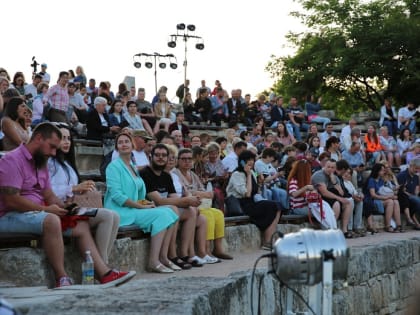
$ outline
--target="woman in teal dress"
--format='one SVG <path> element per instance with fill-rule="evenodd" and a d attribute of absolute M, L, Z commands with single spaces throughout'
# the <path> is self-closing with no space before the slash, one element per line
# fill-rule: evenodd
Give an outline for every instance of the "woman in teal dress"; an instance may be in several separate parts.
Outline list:
<path fill-rule="evenodd" d="M 146 188 L 144 183 L 131 159 L 131 154 L 134 147 L 133 140 L 129 134 L 120 134 L 116 137 L 115 144 L 115 148 L 119 154 L 119 158 L 111 162 L 106 169 L 106 175 L 107 189 L 104 202 L 106 208 L 116 211 L 120 216 L 120 226 L 123 226 L 135 224 L 146 233 L 151 233 L 150 252 L 148 270 L 160 273 L 169 273 L 181 269 L 171 262 L 167 257 L 170 240 L 177 229 L 178 216 L 171 207 L 156 207 L 153 202 L 145 201 Z"/>

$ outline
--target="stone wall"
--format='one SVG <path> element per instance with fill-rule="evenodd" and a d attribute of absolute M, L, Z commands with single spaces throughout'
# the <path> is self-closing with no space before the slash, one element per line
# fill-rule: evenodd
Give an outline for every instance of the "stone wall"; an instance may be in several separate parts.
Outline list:
<path fill-rule="evenodd" d="M 0 250 L 0 281 L 19 286 L 43 286 L 41 285 L 53 286 L 53 275 L 42 249 L 38 248 L 24 248 L 20 247 Z M 118 267 L 123 270 L 134 270 L 140 273 L 145 272 L 146 268 L 150 242 L 149 239 L 132 240 L 129 238 L 124 238 L 116 240 L 112 253 L 109 259 L 110 266 Z M 254 250 L 260 247 L 261 241 L 261 235 L 256 226 L 252 224 L 245 225 L 226 227 L 225 234 L 225 246 L 229 252 L 233 253 L 246 250 Z M 81 259 L 77 248 L 76 241 L 72 240 L 65 248 L 65 268 L 68 274 L 78 283 L 81 281 Z M 284 233 L 296 231 L 302 226 L 284 224 L 279 226 L 279 230 Z"/>
<path fill-rule="evenodd" d="M 54 299 L 53 303 L 45 304 L 43 299 L 32 300 L 25 304 L 17 305 L 18 309 L 26 314 L 147 314 L 251 314 L 251 271 L 234 273 L 225 278 L 197 277 L 175 278 L 160 280 L 137 280 L 115 289 L 82 291 L 65 295 L 49 294 L 48 299 Z M 410 239 L 389 241 L 379 244 L 350 247 L 347 281 L 339 280 L 334 281 L 333 294 L 333 314 L 358 315 L 380 315 L 391 314 L 404 315 L 411 298 L 420 272 L 420 236 Z M 42 277 L 50 277 L 42 250 L 36 249 L 22 248 L 6 251 L 0 253 L 1 279 L 8 273 L 9 277 L 19 274 L 43 285 Z M 280 314 L 280 308 L 285 312 L 286 289 L 272 275 L 268 275 L 265 268 L 269 264 L 264 260 L 260 262 L 253 288 L 254 314 L 257 314 L 258 294 L 259 286 L 261 301 L 260 306 L 261 314 Z M 130 266 L 135 264 L 137 270 L 142 269 L 148 248 L 148 240 L 131 241 L 127 239 L 122 239 L 117 242 L 112 258 L 116 262 Z M 250 247 L 259 246 L 260 233 L 253 225 L 227 228 L 226 237 L 230 244 L 231 251 L 240 251 Z M 80 259 L 73 247 L 69 246 L 66 249 L 66 267 L 80 266 Z M 308 295 L 308 286 L 292 286 L 307 299 Z M 303 304 L 295 297 L 295 310 L 306 310 Z M 298 229 L 298 226 L 281 226 L 284 232 Z M 39 272 L 36 277 L 31 273 L 38 268 Z M 243 241 L 231 242 L 230 238 Z M 72 273 L 81 272 L 72 269 Z M 8 270 L 3 269 L 7 264 Z"/>

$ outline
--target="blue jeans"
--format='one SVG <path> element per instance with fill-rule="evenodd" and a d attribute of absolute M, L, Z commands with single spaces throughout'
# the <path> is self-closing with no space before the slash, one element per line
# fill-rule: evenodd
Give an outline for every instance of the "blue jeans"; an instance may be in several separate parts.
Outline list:
<path fill-rule="evenodd" d="M 388 129 L 388 131 L 389 135 L 393 136 L 398 134 L 398 122 L 396 121 L 384 120 L 382 126 L 386 126 Z"/>
<path fill-rule="evenodd" d="M 43 211 L 38 211 L 20 212 L 10 211 L 0 218 L 0 229 L 2 232 L 17 233 L 27 233 L 39 235 L 43 235 L 43 223 L 48 213 Z"/>
<path fill-rule="evenodd" d="M 420 197 L 418 196 L 416 196 L 412 195 L 414 196 L 409 196 L 409 200 L 410 210 L 412 209 L 411 213 L 414 213 L 418 215 L 418 217 L 416 218 L 420 219 Z"/>
<path fill-rule="evenodd" d="M 272 196 L 272 200 L 280 203 L 283 209 L 289 209 L 289 202 L 288 195 L 286 191 L 286 190 L 276 187 L 272 187 L 268 190 L 271 190 Z"/>
<path fill-rule="evenodd" d="M 416 133 L 416 121 L 415 119 L 411 119 L 409 123 L 408 128 L 411 132 L 414 136 Z M 400 126 L 400 130 L 402 130 L 406 128 L 405 124 L 401 124 Z"/>
<path fill-rule="evenodd" d="M 325 117 L 318 116 L 312 119 L 311 120 L 311 124 L 312 122 L 317 123 L 322 123 L 323 125 L 324 130 L 326 126 L 326 124 L 327 124 L 331 122 L 331 120 L 329 118 Z"/>
<path fill-rule="evenodd" d="M 297 141 L 301 141 L 302 139 L 300 131 L 300 129 L 307 131 L 309 127 L 307 124 L 303 123 L 300 124 L 300 126 L 298 126 L 290 122 L 289 121 L 286 125 L 287 128 L 289 132 L 290 132 L 291 129 L 293 134 Z"/>

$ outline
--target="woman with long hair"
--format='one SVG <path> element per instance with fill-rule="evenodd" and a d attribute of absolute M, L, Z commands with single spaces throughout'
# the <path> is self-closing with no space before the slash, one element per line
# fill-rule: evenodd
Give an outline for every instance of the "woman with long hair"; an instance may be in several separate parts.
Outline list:
<path fill-rule="evenodd" d="M 374 125 L 370 124 L 367 129 L 367 133 L 364 138 L 365 146 L 366 146 L 365 153 L 366 151 L 367 161 L 368 161 L 372 164 L 377 163 L 381 160 L 385 158 L 385 155 L 382 149 L 382 144 L 381 146 L 380 140 L 376 132 L 376 129 Z"/>
<path fill-rule="evenodd" d="M 321 150 L 320 143 L 320 137 L 318 136 L 313 136 L 309 139 L 308 143 L 309 145 L 309 149 L 314 148 L 318 148 L 316 149 Z"/>
<path fill-rule="evenodd" d="M 76 75 L 73 81 L 73 82 L 78 83 L 82 86 L 86 86 L 87 82 L 87 79 L 85 74 L 84 71 L 83 67 L 79 65 L 79 66 L 76 67 Z"/>
<path fill-rule="evenodd" d="M 288 176 L 287 182 L 288 180 L 287 188 L 290 199 L 290 211 L 292 214 L 303 215 L 307 215 L 309 211 L 308 204 L 306 198 L 306 193 L 315 189 L 311 183 L 311 175 L 312 175 L 310 163 L 306 159 L 302 159 L 294 162 L 291 170 Z"/>
<path fill-rule="evenodd" d="M 127 123 L 125 118 L 123 114 L 123 106 L 121 100 L 117 99 L 115 100 L 114 100 L 109 111 L 109 114 L 110 126 L 115 126 L 126 127 L 122 125 L 125 121 Z"/>
<path fill-rule="evenodd" d="M 267 200 L 259 200 L 256 196 L 258 192 L 258 185 L 257 180 L 254 174 L 254 166 L 256 155 L 250 151 L 246 150 L 238 156 L 238 166 L 236 170 L 231 176 L 228 184 L 226 190 L 227 197 L 233 196 L 233 197 L 237 198 L 244 213 L 250 216 L 251 222 L 255 224 L 263 233 L 263 241 L 262 248 L 266 250 L 271 250 L 272 246 L 271 241 L 281 215 L 281 210 L 276 202 Z"/>
<path fill-rule="evenodd" d="M 159 94 L 159 98 L 157 103 L 156 103 L 154 107 L 154 111 L 156 118 L 156 123 L 154 129 L 154 133 L 156 133 L 160 128 L 163 124 L 165 132 L 169 130 L 169 126 L 172 122 L 171 118 L 170 120 L 171 114 L 171 106 L 165 92 L 164 94 L 163 92 Z"/>
<path fill-rule="evenodd" d="M 91 179 L 80 183 L 79 176 L 75 163 L 74 143 L 73 143 L 69 127 L 65 123 L 57 125 L 62 133 L 62 137 L 60 147 L 57 151 L 56 156 L 48 158 L 48 169 L 50 177 L 52 190 L 65 204 L 71 204 L 73 201 L 73 196 L 77 194 L 84 194 L 90 191 L 96 190 L 95 184 Z M 103 208 L 99 208 L 96 216 L 88 218 L 90 227 L 96 229 L 95 240 L 98 250 L 103 260 L 107 263 L 111 251 L 118 232 L 118 228 L 120 220 L 118 214 L 110 210 Z"/>
<path fill-rule="evenodd" d="M 192 125 L 194 121 L 197 125 L 201 122 L 201 118 L 199 114 L 198 114 L 196 110 L 195 105 L 190 92 L 187 92 L 185 97 L 184 98 L 182 103 L 185 117 L 186 120 Z"/>
<path fill-rule="evenodd" d="M 13 78 L 13 80 L 11 84 L 11 87 L 15 88 L 18 91 L 19 95 L 24 96 L 25 94 L 25 88 L 24 90 L 25 82 L 25 78 L 23 73 L 21 72 L 16 72 Z"/>
<path fill-rule="evenodd" d="M 30 136 L 25 124 L 26 116 L 26 112 L 31 110 L 27 106 L 24 100 L 20 97 L 13 97 L 7 102 L 4 113 L 4 116 L 1 120 L 1 129 L 4 135 L 2 142 L 3 142 L 3 150 L 8 151 L 12 150 L 16 148 L 21 144 L 29 141 Z"/>
<path fill-rule="evenodd" d="M 364 202 L 364 213 L 367 218 L 368 226 L 367 231 L 374 233 L 378 231 L 373 228 L 372 214 L 375 212 L 385 215 L 385 232 L 403 232 L 400 217 L 400 208 L 397 195 L 393 194 L 381 195 L 380 192 L 381 187 L 384 186 L 384 181 L 382 178 L 385 174 L 385 166 L 376 162 L 373 166 L 369 177 L 366 182 L 364 193 L 365 197 Z M 391 217 L 395 220 L 397 227 L 395 230 L 391 225 Z"/>
<path fill-rule="evenodd" d="M 277 129 L 276 127 L 277 135 L 277 141 L 283 144 L 283 146 L 291 145 L 292 144 L 296 142 L 296 141 L 293 135 L 289 133 L 286 126 L 284 122 L 278 122 Z"/>
<path fill-rule="evenodd" d="M 406 155 L 410 148 L 412 144 L 412 134 L 410 129 L 409 128 L 406 128 L 402 129 L 399 136 L 397 140 L 397 149 L 399 153 L 402 160 L 406 162 Z"/>

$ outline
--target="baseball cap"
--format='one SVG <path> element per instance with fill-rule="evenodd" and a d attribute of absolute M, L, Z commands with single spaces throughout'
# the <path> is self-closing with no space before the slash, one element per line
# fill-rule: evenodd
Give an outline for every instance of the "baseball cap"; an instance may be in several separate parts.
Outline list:
<path fill-rule="evenodd" d="M 47 69 L 47 64 L 46 63 L 42 63 L 41 66 L 42 67 L 46 67 Z"/>
<path fill-rule="evenodd" d="M 136 129 L 132 131 L 132 136 L 136 137 L 137 136 L 141 137 L 145 139 L 152 139 L 152 137 L 144 130 L 138 129 Z"/>

